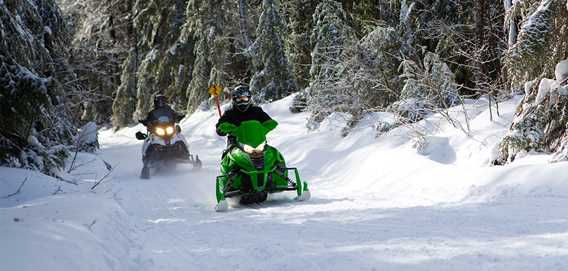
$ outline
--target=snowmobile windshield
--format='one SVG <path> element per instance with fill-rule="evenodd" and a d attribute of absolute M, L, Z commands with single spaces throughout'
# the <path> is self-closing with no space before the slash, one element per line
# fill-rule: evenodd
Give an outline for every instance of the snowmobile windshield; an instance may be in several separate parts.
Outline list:
<path fill-rule="evenodd" d="M 174 121 L 169 117 L 171 116 L 164 116 L 166 115 L 158 117 L 157 122 L 159 124 L 166 124 L 171 123 Z"/>
<path fill-rule="evenodd" d="M 268 134 L 269 130 L 263 126 L 260 122 L 255 120 L 247 121 L 242 122 L 232 134 L 237 137 L 237 141 L 242 144 L 245 144 L 255 148 L 262 144 L 266 141 L 266 135 Z"/>

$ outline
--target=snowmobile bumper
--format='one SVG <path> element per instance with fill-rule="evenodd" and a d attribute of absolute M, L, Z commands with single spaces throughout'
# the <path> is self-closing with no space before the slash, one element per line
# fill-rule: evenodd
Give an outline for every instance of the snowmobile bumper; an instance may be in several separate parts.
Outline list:
<path fill-rule="evenodd" d="M 238 196 L 259 192 L 277 193 L 287 191 L 296 191 L 297 195 L 297 199 L 307 199 L 305 194 L 309 191 L 307 182 L 301 181 L 297 168 L 285 168 L 286 171 L 279 173 L 276 166 L 268 170 L 257 170 L 247 171 L 242 169 L 235 173 L 226 175 L 217 176 L 216 181 L 216 195 L 218 203 L 228 198 Z M 242 190 L 242 184 L 235 187 L 234 183 L 233 183 L 238 175 L 244 175 L 250 177 L 250 187 L 245 191 Z M 294 174 L 294 180 L 292 180 L 288 177 L 291 170 Z"/>

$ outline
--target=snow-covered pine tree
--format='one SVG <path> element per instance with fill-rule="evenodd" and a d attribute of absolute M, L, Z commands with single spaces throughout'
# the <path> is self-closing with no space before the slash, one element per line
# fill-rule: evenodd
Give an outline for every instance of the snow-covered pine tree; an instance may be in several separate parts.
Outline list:
<path fill-rule="evenodd" d="M 113 127 L 118 128 L 124 127 L 132 123 L 133 123 L 132 115 L 136 108 L 136 100 L 137 72 L 138 62 L 136 53 L 134 48 L 132 48 L 122 66 L 121 83 L 116 91 L 115 97 L 113 101 L 112 110 L 113 111 L 112 118 Z"/>
<path fill-rule="evenodd" d="M 251 79 L 250 86 L 253 93 L 258 94 L 261 101 L 270 101 L 279 99 L 297 91 L 298 88 L 293 75 L 292 68 L 288 60 L 285 44 L 287 32 L 287 27 L 280 15 L 276 0 L 263 0 L 263 11 L 260 17 L 256 32 L 257 37 L 252 46 L 253 57 L 253 61 L 255 68 L 255 72 Z"/>
<path fill-rule="evenodd" d="M 348 24 L 345 11 L 344 11 L 341 3 L 331 0 L 324 0 L 319 3 L 313 16 L 313 20 L 314 28 L 311 35 L 312 51 L 312 62 L 310 70 L 311 83 L 307 92 L 308 100 L 308 107 L 311 113 L 310 126 L 314 128 L 326 117 L 333 112 L 338 111 L 346 112 L 353 103 L 349 101 L 349 89 L 342 88 L 338 84 L 342 68 L 343 54 L 346 48 L 353 45 L 357 41 L 354 31 Z"/>
<path fill-rule="evenodd" d="M 177 111 L 195 110 L 199 104 L 208 98 L 207 88 L 211 82 L 223 83 L 224 66 L 226 62 L 227 40 L 223 35 L 226 19 L 226 0 L 207 1 L 191 0 L 187 1 L 179 0 L 151 1 L 137 0 L 133 8 L 133 43 L 128 57 L 124 63 L 120 86 L 117 91 L 113 108 L 113 122 L 116 128 L 122 127 L 144 117 L 152 106 L 152 97 L 158 93 L 165 94 Z"/>
<path fill-rule="evenodd" d="M 507 52 L 505 62 L 511 86 L 516 89 L 524 84 L 525 96 L 518 109 L 510 129 L 499 146 L 499 154 L 493 163 L 500 164 L 510 162 L 529 151 L 543 151 L 556 153 L 556 160 L 567 160 L 565 153 L 568 136 L 566 132 L 568 125 L 568 94 L 561 71 L 556 73 L 556 81 L 548 79 L 555 75 L 555 69 L 562 70 L 562 66 L 559 62 L 568 58 L 568 12 L 564 0 L 528 0 L 526 1 L 514 1 L 508 17 L 513 18 L 520 18 L 522 23 L 516 43 Z"/>
<path fill-rule="evenodd" d="M 64 18 L 72 33 L 73 38 L 71 44 L 69 61 L 77 75 L 82 91 L 68 94 L 72 111 L 81 111 L 81 120 L 85 122 L 93 120 L 99 123 L 109 123 L 112 112 L 113 94 L 120 84 L 121 68 L 123 62 L 128 55 L 129 41 L 131 30 L 130 15 L 135 0 L 111 0 L 102 2 L 90 0 L 58 0 L 59 5 L 65 17 Z"/>
<path fill-rule="evenodd" d="M 289 22 L 291 33 L 289 38 L 290 56 L 290 62 L 292 62 L 295 78 L 299 88 L 304 88 L 308 86 L 310 79 L 311 54 L 310 37 L 310 33 L 313 27 L 312 13 L 313 15 L 317 3 L 313 0 L 294 0 L 290 5 L 291 12 L 290 24 Z"/>
<path fill-rule="evenodd" d="M 68 92 L 78 91 L 77 78 L 66 61 L 68 55 L 65 47 L 69 41 L 69 36 L 61 14 L 54 0 L 32 0 L 28 1 L 11 1 L 0 4 L 0 155 L 0 166 L 20 167 L 38 170 L 55 176 L 58 168 L 63 166 L 76 129 L 73 123 L 73 116 L 66 107 L 66 96 Z"/>
<path fill-rule="evenodd" d="M 207 88 L 211 83 L 224 83 L 227 79 L 243 72 L 242 65 L 228 71 L 228 67 L 241 60 L 236 58 L 226 59 L 237 55 L 234 43 L 239 35 L 238 20 L 238 3 L 224 0 L 207 1 L 193 0 L 136 0 L 132 13 L 133 19 L 133 42 L 128 57 L 122 67 L 121 84 L 115 96 L 113 110 L 113 125 L 117 128 L 130 124 L 146 114 L 151 108 L 152 97 L 157 93 L 165 94 L 169 102 L 179 111 L 193 111 L 204 101 L 208 99 Z"/>
<path fill-rule="evenodd" d="M 355 28 L 360 35 L 360 36 L 364 36 L 368 34 L 374 30 L 377 25 L 381 24 L 385 24 L 393 18 L 388 15 L 388 12 L 383 8 L 387 5 L 389 5 L 388 1 L 372 0 L 361 0 L 353 2 L 353 10 L 351 16 L 353 19 Z"/>
<path fill-rule="evenodd" d="M 195 62 L 194 62 L 191 81 L 186 91 L 186 95 L 188 100 L 187 107 L 188 112 L 194 111 L 200 103 L 207 99 L 209 95 L 207 89 L 212 83 L 224 85 L 225 81 L 224 70 L 225 59 L 228 49 L 228 44 L 223 35 L 226 19 L 225 9 L 227 4 L 225 0 L 200 1 L 196 0 L 190 0 L 188 7 L 188 21 L 183 32 L 189 32 L 193 35 Z"/>
<path fill-rule="evenodd" d="M 400 62 L 399 57 L 402 46 L 402 39 L 399 35 L 399 31 L 392 27 L 387 27 L 377 26 L 372 32 L 368 34 L 354 47 L 347 51 L 349 57 L 343 65 L 345 68 L 342 76 L 342 85 L 349 86 L 352 88 L 352 94 L 359 97 L 361 111 L 369 111 L 384 110 L 391 104 L 398 99 L 398 94 L 400 93 L 401 83 L 399 76 L 399 66 Z"/>
<path fill-rule="evenodd" d="M 560 61 L 566 58 L 568 45 L 568 31 L 566 26 L 568 21 L 566 6 L 564 0 L 527 0 L 523 1 L 514 1 L 507 18 L 510 23 L 514 22 L 514 18 L 520 18 L 521 25 L 516 42 L 512 46 L 506 53 L 505 62 L 505 67 L 509 75 L 510 82 L 513 88 L 521 88 L 524 83 L 539 77 L 552 77 L 554 73 L 555 65 Z"/>

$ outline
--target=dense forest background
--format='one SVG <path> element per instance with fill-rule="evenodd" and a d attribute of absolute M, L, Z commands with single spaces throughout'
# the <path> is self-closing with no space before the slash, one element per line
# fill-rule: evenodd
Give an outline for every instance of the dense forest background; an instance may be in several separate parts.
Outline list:
<path fill-rule="evenodd" d="M 517 153 L 533 150 L 557 153 L 557 160 L 568 160 L 568 100 L 565 74 L 557 69 L 568 56 L 568 0 L 463 0 L 204 0 L 0 0 L 0 164 L 37 169 L 53 175 L 72 151 L 82 147 L 78 128 L 90 122 L 116 129 L 134 124 L 150 110 L 153 96 L 159 93 L 166 95 L 176 110 L 189 113 L 212 106 L 207 87 L 216 83 L 229 88 L 239 83 L 250 84 L 258 103 L 273 101 L 296 93 L 291 110 L 295 112 L 309 111 L 308 129 L 313 129 L 332 112 L 348 113 L 354 126 L 367 112 L 388 111 L 397 114 L 401 125 L 415 122 L 432 113 L 446 114 L 446 108 L 463 104 L 464 99 L 488 98 L 497 115 L 499 102 L 515 94 L 525 94 L 509 133 L 503 140 L 495 164 L 511 162 Z M 468 123 L 453 122 L 455 126 L 469 134 Z"/>

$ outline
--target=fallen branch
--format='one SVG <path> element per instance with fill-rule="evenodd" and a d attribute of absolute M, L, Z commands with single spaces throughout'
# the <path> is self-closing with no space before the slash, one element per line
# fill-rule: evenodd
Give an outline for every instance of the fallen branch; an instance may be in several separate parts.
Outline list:
<path fill-rule="evenodd" d="M 69 184 L 75 185 L 79 185 L 78 184 L 76 181 L 72 181 L 62 178 L 64 177 L 59 176 L 55 176 L 55 178 L 61 181 L 65 182 Z"/>
<path fill-rule="evenodd" d="M 96 161 L 96 159 L 92 159 L 90 160 L 82 163 L 78 163 L 73 167 L 71 167 L 68 171 L 68 173 L 71 173 L 71 171 L 75 170 L 83 166 L 91 163 Z"/>
<path fill-rule="evenodd" d="M 72 160 L 71 164 L 67 172 L 68 173 L 70 173 L 73 169 L 74 171 L 74 164 L 78 155 L 79 150 L 78 146 L 75 151 L 74 156 Z"/>
<path fill-rule="evenodd" d="M 26 182 L 27 182 L 28 179 L 27 176 L 17 189 L 14 193 L 7 195 L 2 198 L 6 199 L 9 198 L 18 194 L 21 193 L 21 190 Z"/>
<path fill-rule="evenodd" d="M 113 172 L 117 165 L 115 165 L 98 181 L 89 189 L 92 190 L 93 190 L 101 183 Z"/>

